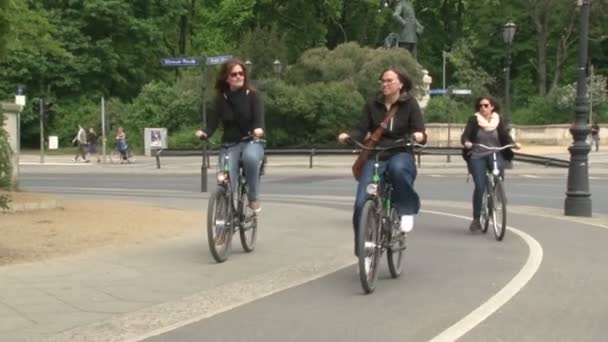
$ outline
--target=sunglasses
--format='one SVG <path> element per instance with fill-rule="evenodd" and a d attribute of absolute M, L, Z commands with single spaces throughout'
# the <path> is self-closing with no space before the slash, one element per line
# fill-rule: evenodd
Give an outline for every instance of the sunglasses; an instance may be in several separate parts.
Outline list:
<path fill-rule="evenodd" d="M 484 103 L 485 104 L 480 104 L 480 108 L 489 108 L 490 106 L 490 104 Z"/>
<path fill-rule="evenodd" d="M 230 75 L 229 76 L 234 78 L 235 77 L 240 76 L 244 76 L 244 72 L 240 71 L 238 72 L 234 72 L 230 73 Z"/>

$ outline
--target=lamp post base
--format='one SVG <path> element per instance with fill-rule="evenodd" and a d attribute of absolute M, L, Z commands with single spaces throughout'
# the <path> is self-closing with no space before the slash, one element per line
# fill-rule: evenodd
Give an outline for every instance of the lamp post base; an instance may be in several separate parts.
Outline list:
<path fill-rule="evenodd" d="M 592 205 L 590 197 L 589 199 L 590 194 L 567 194 L 567 198 L 565 199 L 564 210 L 564 216 L 592 217 Z"/>

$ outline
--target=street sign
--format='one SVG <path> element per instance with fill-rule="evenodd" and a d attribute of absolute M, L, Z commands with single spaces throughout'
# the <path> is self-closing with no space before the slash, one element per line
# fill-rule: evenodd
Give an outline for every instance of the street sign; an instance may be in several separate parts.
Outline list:
<path fill-rule="evenodd" d="M 471 95 L 472 93 L 471 89 L 452 89 L 451 92 L 452 95 Z"/>
<path fill-rule="evenodd" d="M 211 56 L 206 58 L 206 64 L 209 65 L 213 65 L 222 64 L 232 59 L 234 57 L 231 55 L 221 55 L 217 56 Z"/>
<path fill-rule="evenodd" d="M 181 58 L 164 58 L 160 60 L 160 63 L 162 67 L 183 67 L 198 66 L 200 62 L 198 58 L 194 57 L 185 57 Z"/>
<path fill-rule="evenodd" d="M 448 94 L 448 89 L 430 89 L 429 92 L 430 95 L 443 95 Z"/>

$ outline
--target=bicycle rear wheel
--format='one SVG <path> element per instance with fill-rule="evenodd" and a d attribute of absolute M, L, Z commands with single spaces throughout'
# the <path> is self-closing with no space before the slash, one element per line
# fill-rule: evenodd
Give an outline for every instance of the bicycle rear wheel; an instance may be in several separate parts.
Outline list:
<path fill-rule="evenodd" d="M 241 244 L 245 252 L 251 252 L 255 249 L 255 245 L 257 237 L 257 216 L 249 207 L 249 203 L 246 191 L 242 191 L 239 206 L 238 215 L 240 215 L 240 223 L 239 232 Z"/>
<path fill-rule="evenodd" d="M 229 196 L 224 188 L 219 187 L 209 200 L 207 215 L 207 235 L 209 247 L 212 255 L 215 260 L 220 263 L 225 261 L 230 253 L 232 234 L 233 233 L 232 220 L 230 216 L 230 203 Z"/>
<path fill-rule="evenodd" d="M 492 212 L 494 232 L 495 234 L 496 240 L 501 241 L 504 237 L 506 231 L 507 219 L 506 196 L 504 191 L 503 184 L 500 178 L 496 176 L 495 180 L 494 189 L 492 198 L 492 202 L 493 212 Z"/>
<path fill-rule="evenodd" d="M 111 164 L 112 163 L 119 163 L 121 159 L 121 155 L 119 151 L 115 149 L 111 152 L 110 157 Z"/>
<path fill-rule="evenodd" d="M 400 221 L 396 209 L 392 208 L 389 215 L 389 220 L 390 230 L 387 230 L 387 234 L 391 234 L 389 241 L 389 245 L 387 248 L 387 259 L 389 271 L 393 279 L 399 277 L 402 272 L 402 260 L 406 247 L 406 237 L 400 230 Z"/>
<path fill-rule="evenodd" d="M 369 293 L 374 292 L 378 273 L 378 267 L 381 248 L 378 246 L 380 225 L 379 211 L 375 200 L 369 199 L 363 205 L 358 226 L 357 250 L 360 281 L 365 293 Z"/>

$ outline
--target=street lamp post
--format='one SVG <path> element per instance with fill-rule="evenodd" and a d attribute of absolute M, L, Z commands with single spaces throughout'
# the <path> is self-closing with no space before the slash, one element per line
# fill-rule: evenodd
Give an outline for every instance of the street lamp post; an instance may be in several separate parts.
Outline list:
<path fill-rule="evenodd" d="M 588 117 L 589 109 L 589 101 L 587 89 L 586 70 L 585 71 L 588 57 L 588 40 L 589 18 L 591 0 L 578 0 L 578 4 L 581 8 L 577 77 L 577 94 L 575 102 L 575 120 L 570 129 L 574 141 L 568 149 L 570 153 L 570 161 L 568 173 L 568 177 L 566 197 L 564 205 L 564 214 L 568 216 L 576 216 L 591 217 L 592 213 L 591 194 L 589 190 L 588 159 L 588 154 L 590 151 L 590 147 L 586 142 L 586 138 L 589 133 L 589 128 L 586 121 Z"/>
<path fill-rule="evenodd" d="M 276 60 L 273 63 L 273 70 L 279 79 L 281 77 L 282 65 L 282 64 L 278 59 L 274 59 Z"/>
<path fill-rule="evenodd" d="M 507 47 L 505 66 L 505 111 L 503 117 L 504 122 L 508 130 L 510 130 L 511 109 L 510 86 L 510 69 L 512 61 L 511 53 L 513 40 L 516 29 L 516 25 L 512 22 L 509 22 L 504 25 L 503 30 L 503 39 Z"/>
<path fill-rule="evenodd" d="M 442 88 L 444 92 L 443 96 L 445 97 L 449 95 L 445 92 L 446 88 L 446 59 L 448 54 L 446 51 L 442 51 L 442 58 L 443 62 L 442 69 Z M 452 115 L 451 110 L 452 110 L 451 106 L 446 106 L 446 107 L 448 111 L 448 126 L 447 143 L 447 147 L 450 148 L 451 146 L 451 127 Z M 451 161 L 451 155 L 448 153 L 446 157 L 446 162 L 450 163 Z"/>

